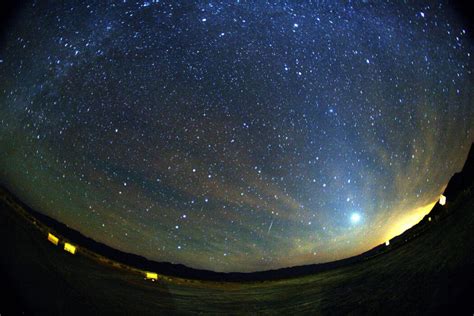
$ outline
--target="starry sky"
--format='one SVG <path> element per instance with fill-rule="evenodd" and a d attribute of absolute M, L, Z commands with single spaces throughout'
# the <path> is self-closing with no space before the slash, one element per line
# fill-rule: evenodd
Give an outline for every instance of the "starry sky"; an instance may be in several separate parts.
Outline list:
<path fill-rule="evenodd" d="M 435 202 L 453 173 L 461 169 L 473 138 L 474 129 L 472 55 L 472 35 L 448 4 L 397 4 L 378 1 L 254 1 L 229 1 L 187 2 L 152 0 L 146 1 L 36 1 L 25 4 L 4 29 L 0 46 L 0 181 L 32 207 L 107 245 L 159 261 L 166 261 L 217 271 L 255 271 L 330 261 L 352 256 L 374 247 L 419 221 Z"/>

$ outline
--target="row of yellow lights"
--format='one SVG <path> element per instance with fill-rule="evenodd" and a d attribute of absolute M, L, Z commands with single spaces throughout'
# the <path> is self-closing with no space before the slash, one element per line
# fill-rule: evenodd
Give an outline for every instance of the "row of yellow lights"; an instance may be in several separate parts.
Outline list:
<path fill-rule="evenodd" d="M 445 196 L 441 194 L 439 200 L 439 204 L 443 206 L 446 204 L 446 196 Z M 388 239 L 385 243 L 386 246 L 389 246 L 390 245 L 390 241 Z M 432 220 L 431 217 L 428 217 L 428 221 L 431 221 Z"/>
<path fill-rule="evenodd" d="M 65 242 L 64 245 L 64 250 L 72 254 L 75 254 L 76 250 L 76 246 L 73 245 L 69 243 Z M 145 272 L 145 279 L 151 280 L 154 281 L 158 280 L 158 274 L 153 272 Z M 48 233 L 48 237 L 47 238 L 51 243 L 55 245 L 59 245 L 59 238 L 52 234 L 53 233 Z"/>
<path fill-rule="evenodd" d="M 64 250 L 72 254 L 75 254 L 76 250 L 76 246 L 73 245 L 69 243 L 65 242 L 64 245 Z M 59 238 L 54 235 L 50 233 L 48 233 L 48 241 L 57 246 L 59 243 Z"/>

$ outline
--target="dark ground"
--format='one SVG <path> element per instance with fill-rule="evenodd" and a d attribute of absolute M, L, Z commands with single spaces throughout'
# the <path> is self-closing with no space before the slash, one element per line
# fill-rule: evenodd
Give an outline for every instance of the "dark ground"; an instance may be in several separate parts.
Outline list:
<path fill-rule="evenodd" d="M 474 194 L 468 190 L 448 209 L 449 215 L 439 220 L 430 222 L 431 227 L 418 236 L 402 246 L 363 262 L 303 277 L 277 281 L 244 283 L 203 281 L 186 281 L 177 278 L 155 282 L 146 281 L 137 271 L 118 269 L 83 255 L 71 255 L 46 241 L 44 233 L 4 202 L 0 202 L 0 266 L 4 293 L 0 309 L 2 315 L 23 312 L 27 314 L 95 314 L 112 313 L 116 314 L 199 313 L 267 313 L 356 314 L 454 314 L 472 315 L 474 311 L 474 268 Z"/>

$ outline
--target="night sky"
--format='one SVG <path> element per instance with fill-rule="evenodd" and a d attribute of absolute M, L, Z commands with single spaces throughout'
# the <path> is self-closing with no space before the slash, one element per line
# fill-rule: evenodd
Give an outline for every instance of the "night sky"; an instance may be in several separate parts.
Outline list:
<path fill-rule="evenodd" d="M 253 271 L 329 261 L 355 255 L 376 246 L 419 221 L 435 202 L 453 173 L 461 169 L 474 136 L 474 111 L 472 61 L 473 47 L 472 36 L 448 5 L 400 5 L 368 1 L 326 3 L 218 1 L 187 3 L 159 1 L 38 1 L 25 5 L 4 31 L 0 48 L 0 181 L 32 207 L 107 245 L 152 259 L 219 271 Z"/>

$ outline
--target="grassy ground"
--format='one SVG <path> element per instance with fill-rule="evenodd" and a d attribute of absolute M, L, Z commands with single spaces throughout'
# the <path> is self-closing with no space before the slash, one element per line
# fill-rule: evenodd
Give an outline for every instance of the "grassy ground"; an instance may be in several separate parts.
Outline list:
<path fill-rule="evenodd" d="M 474 194 L 465 194 L 448 216 L 439 221 L 434 221 L 422 235 L 394 250 L 366 261 L 349 266 L 294 279 L 248 283 L 222 283 L 207 281 L 189 281 L 181 279 L 172 279 L 155 282 L 146 281 L 137 271 L 119 269 L 82 255 L 72 255 L 46 241 L 44 233 L 4 202 L 0 202 L 0 270 L 3 279 L 2 288 L 7 291 L 4 303 L 0 303 L 0 314 L 4 315 L 8 311 L 42 314 L 101 314 L 105 313 L 124 314 L 175 314 L 198 313 L 231 314 L 253 313 L 268 314 L 279 313 L 296 314 L 442 314 L 457 311 L 469 315 L 474 314 L 474 301 L 469 293 L 474 291 Z"/>

